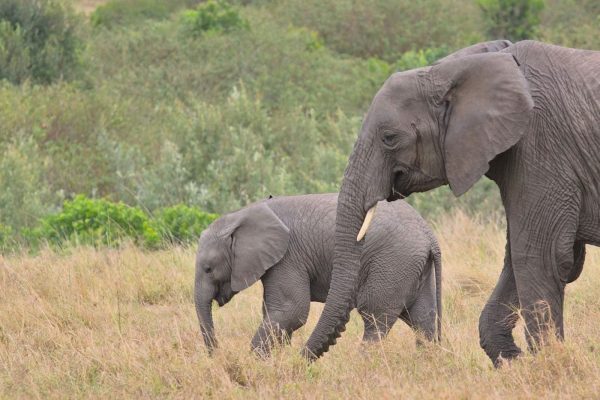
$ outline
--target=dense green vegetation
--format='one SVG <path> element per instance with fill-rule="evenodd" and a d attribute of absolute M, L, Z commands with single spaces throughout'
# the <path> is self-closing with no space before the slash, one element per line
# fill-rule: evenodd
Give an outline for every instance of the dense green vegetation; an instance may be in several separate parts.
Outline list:
<path fill-rule="evenodd" d="M 374 93 L 391 72 L 425 65 L 453 50 L 491 37 L 489 9 L 482 4 L 495 4 L 498 8 L 527 4 L 529 14 L 508 24 L 521 35 L 568 46 L 600 49 L 600 7 L 595 0 L 498 1 L 456 0 L 401 1 L 395 0 L 269 0 L 210 1 L 110 0 L 89 16 L 74 13 L 72 4 L 57 0 L 0 0 L 0 171 L 0 244 L 31 241 L 29 234 L 55 214 L 67 209 L 67 201 L 79 194 L 136 207 L 148 215 L 158 215 L 161 208 L 179 204 L 212 213 L 222 213 L 268 195 L 336 191 L 363 116 Z M 426 217 L 434 217 L 458 205 L 476 213 L 499 209 L 496 186 L 484 180 L 460 200 L 455 200 L 446 187 L 409 199 Z M 492 20 L 506 27 L 505 13 L 496 13 Z"/>
<path fill-rule="evenodd" d="M 530 38 L 534 36 L 540 21 L 540 14 L 544 7 L 544 0 L 477 0 L 482 11 L 486 28 L 486 32 L 489 37 L 502 37 L 514 41 L 522 40 Z"/>
<path fill-rule="evenodd" d="M 79 22 L 72 8 L 64 3 L 53 1 L 20 0 L 1 0 L 0 8 L 0 79 L 18 84 L 28 80 L 37 83 L 48 84 L 60 79 L 70 79 L 78 70 L 81 41 L 76 32 Z"/>
<path fill-rule="evenodd" d="M 21 230 L 21 234 L 29 246 L 34 248 L 46 244 L 62 247 L 68 245 L 116 246 L 126 242 L 132 242 L 140 246 L 152 249 L 174 244 L 189 244 L 196 241 L 201 233 L 218 215 L 204 212 L 181 204 L 156 210 L 152 214 L 138 207 L 129 206 L 121 202 L 116 203 L 103 199 L 90 199 L 78 194 L 74 199 L 65 201 L 60 211 L 47 215 L 40 219 L 34 228 Z M 10 234 L 12 229 L 0 225 L 0 249 L 10 249 L 20 244 Z"/>

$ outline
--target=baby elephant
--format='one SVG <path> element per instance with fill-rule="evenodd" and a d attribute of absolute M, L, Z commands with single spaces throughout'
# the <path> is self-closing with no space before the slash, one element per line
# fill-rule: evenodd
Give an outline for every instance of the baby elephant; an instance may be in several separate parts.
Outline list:
<path fill-rule="evenodd" d="M 264 288 L 263 309 L 263 320 L 252 341 L 252 348 L 261 355 L 268 355 L 274 343 L 288 341 L 293 332 L 305 324 L 311 301 L 325 302 L 330 284 L 334 244 L 337 193 L 272 198 L 252 204 L 240 210 L 223 216 L 211 224 L 201 235 L 196 261 L 195 292 L 195 305 L 205 343 L 210 353 L 216 344 L 211 309 L 213 299 L 222 307 L 238 292 L 261 280 Z M 398 317 L 430 340 L 439 340 L 441 333 L 441 270 L 439 246 L 431 230 L 417 212 L 403 201 L 387 202 L 380 202 L 364 242 L 356 306 L 364 321 L 364 341 L 375 341 L 384 338 Z"/>

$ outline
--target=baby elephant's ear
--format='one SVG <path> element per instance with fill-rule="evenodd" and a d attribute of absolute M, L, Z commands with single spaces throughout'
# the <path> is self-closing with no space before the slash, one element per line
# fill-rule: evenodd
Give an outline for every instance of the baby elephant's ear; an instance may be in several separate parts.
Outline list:
<path fill-rule="evenodd" d="M 287 250 L 290 235 L 289 229 L 266 204 L 261 203 L 241 210 L 233 215 L 231 223 L 233 255 L 231 285 L 232 290 L 238 292 L 248 287 L 254 283 L 270 268 L 282 259 Z"/>

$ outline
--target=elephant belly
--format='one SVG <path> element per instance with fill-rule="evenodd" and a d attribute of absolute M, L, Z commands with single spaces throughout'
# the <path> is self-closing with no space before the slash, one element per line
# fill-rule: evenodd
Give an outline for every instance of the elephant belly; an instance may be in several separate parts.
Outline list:
<path fill-rule="evenodd" d="M 600 204 L 595 204 L 599 202 L 584 201 L 580 216 L 579 224 L 577 234 L 577 240 L 579 240 L 592 245 L 600 246 Z"/>
<path fill-rule="evenodd" d="M 330 283 L 328 279 L 327 281 L 319 281 L 311 282 L 310 293 L 311 291 L 311 301 L 316 302 L 325 303 L 327 296 Z"/>
<path fill-rule="evenodd" d="M 580 240 L 586 243 L 591 245 L 600 246 L 600 226 L 596 225 L 586 224 L 582 224 L 579 228 L 577 234 L 577 240 Z"/>

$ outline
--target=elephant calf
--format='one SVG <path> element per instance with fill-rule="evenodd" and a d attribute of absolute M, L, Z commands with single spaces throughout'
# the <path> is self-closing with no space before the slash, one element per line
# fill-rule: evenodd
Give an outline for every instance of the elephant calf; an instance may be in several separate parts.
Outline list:
<path fill-rule="evenodd" d="M 195 305 L 205 343 L 210 353 L 216 344 L 211 309 L 213 299 L 222 307 L 237 293 L 261 279 L 264 288 L 263 320 L 252 341 L 252 349 L 262 355 L 268 355 L 274 343 L 288 341 L 293 332 L 305 324 L 311 301 L 325 302 L 331 280 L 337 200 L 337 193 L 270 198 L 223 216 L 211 224 L 201 235 L 196 261 L 195 292 Z M 365 240 L 356 305 L 364 321 L 364 341 L 375 341 L 385 336 L 399 317 L 430 340 L 439 340 L 441 332 L 441 271 L 439 246 L 431 230 L 417 212 L 403 201 L 381 202 Z"/>

